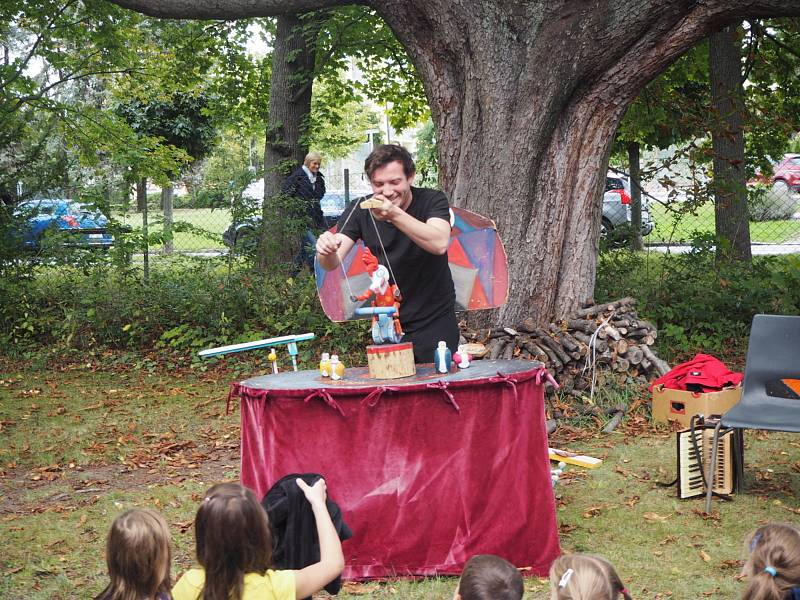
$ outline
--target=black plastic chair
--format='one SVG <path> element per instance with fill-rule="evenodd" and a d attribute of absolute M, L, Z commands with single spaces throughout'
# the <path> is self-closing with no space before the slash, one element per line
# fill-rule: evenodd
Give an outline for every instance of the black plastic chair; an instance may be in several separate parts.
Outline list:
<path fill-rule="evenodd" d="M 783 380 L 800 380 L 800 316 L 787 316 L 758 314 L 753 318 L 748 348 L 741 401 L 722 416 L 722 426 L 742 429 L 759 429 L 792 432 L 800 432 L 800 396 Z"/>

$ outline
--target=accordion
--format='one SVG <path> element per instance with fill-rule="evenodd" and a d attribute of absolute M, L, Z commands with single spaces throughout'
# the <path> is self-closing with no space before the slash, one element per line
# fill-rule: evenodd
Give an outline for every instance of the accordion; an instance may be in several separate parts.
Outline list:
<path fill-rule="evenodd" d="M 742 450 L 741 434 L 730 428 L 720 428 L 718 432 L 718 443 L 715 463 L 711 466 L 715 426 L 719 419 L 693 417 L 690 428 L 677 433 L 677 496 L 682 499 L 706 496 L 708 475 L 713 477 L 712 492 L 717 495 L 730 495 L 739 489 L 739 476 L 741 472 Z"/>

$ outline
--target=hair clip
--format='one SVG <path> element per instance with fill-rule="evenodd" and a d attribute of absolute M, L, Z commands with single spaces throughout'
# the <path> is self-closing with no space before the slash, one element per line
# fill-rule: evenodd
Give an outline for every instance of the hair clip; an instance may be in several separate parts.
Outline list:
<path fill-rule="evenodd" d="M 570 568 L 565 571 L 560 580 L 558 586 L 561 589 L 565 588 L 568 584 L 571 577 L 574 573 L 574 569 Z"/>
<path fill-rule="evenodd" d="M 770 574 L 773 578 L 777 576 L 777 571 L 774 567 L 770 566 L 766 566 L 763 570 L 763 572 L 766 572 Z"/>
<path fill-rule="evenodd" d="M 749 548 L 751 552 L 753 551 L 760 541 L 763 535 L 759 532 L 754 535 L 750 542 Z"/>

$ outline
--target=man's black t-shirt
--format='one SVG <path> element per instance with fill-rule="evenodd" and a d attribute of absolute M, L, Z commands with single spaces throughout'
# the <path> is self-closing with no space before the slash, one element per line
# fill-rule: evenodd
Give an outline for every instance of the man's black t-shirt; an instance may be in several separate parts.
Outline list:
<path fill-rule="evenodd" d="M 402 296 L 400 308 L 400 321 L 404 331 L 414 342 L 417 362 L 432 362 L 437 340 L 445 340 L 451 348 L 458 344 L 458 329 L 455 317 L 455 290 L 446 254 L 436 255 L 423 250 L 393 224 L 373 219 L 369 210 L 361 209 L 358 205 L 360 198 L 347 208 L 340 219 L 340 232 L 355 241 L 361 239 L 378 259 L 379 263 L 390 267 Z M 412 200 L 405 212 L 424 223 L 430 218 L 437 217 L 450 222 L 449 204 L 445 195 L 437 190 L 412 187 Z M 352 209 L 354 214 L 348 218 Z"/>

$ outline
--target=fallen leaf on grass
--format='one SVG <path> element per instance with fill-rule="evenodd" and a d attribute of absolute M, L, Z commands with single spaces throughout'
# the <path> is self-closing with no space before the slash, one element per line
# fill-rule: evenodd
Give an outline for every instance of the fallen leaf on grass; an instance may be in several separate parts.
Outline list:
<path fill-rule="evenodd" d="M 601 511 L 605 508 L 603 505 L 598 505 L 594 506 L 589 506 L 583 514 L 583 518 L 592 518 L 600 515 Z"/>
<path fill-rule="evenodd" d="M 345 582 L 341 588 L 349 594 L 356 595 L 362 595 L 371 594 L 378 591 L 380 587 L 379 584 L 375 583 L 364 584 L 356 582 Z"/>
<path fill-rule="evenodd" d="M 711 560 L 711 556 L 706 552 L 702 550 L 698 553 L 700 557 L 704 562 L 710 562 Z"/>
<path fill-rule="evenodd" d="M 744 562 L 740 560 L 728 559 L 729 560 L 724 560 L 719 564 L 719 568 L 724 569 L 735 569 L 740 570 L 743 566 Z"/>
<path fill-rule="evenodd" d="M 641 498 L 637 495 L 632 496 L 632 497 L 625 499 L 624 504 L 625 504 L 630 507 L 634 507 L 639 501 L 640 499 Z"/>
<path fill-rule="evenodd" d="M 643 518 L 647 521 L 652 522 L 664 522 L 672 515 L 660 515 L 654 512 L 647 512 L 643 514 Z"/>

